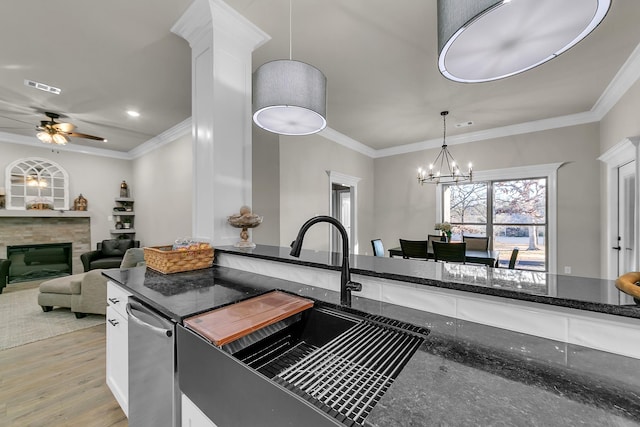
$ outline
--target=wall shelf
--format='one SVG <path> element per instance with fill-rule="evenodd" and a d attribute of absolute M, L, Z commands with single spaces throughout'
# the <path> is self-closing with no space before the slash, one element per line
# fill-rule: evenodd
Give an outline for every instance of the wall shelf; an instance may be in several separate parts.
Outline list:
<path fill-rule="evenodd" d="M 134 234 L 136 233 L 135 229 L 131 228 L 129 229 L 114 229 L 110 230 L 110 233 L 113 234 Z"/>
<path fill-rule="evenodd" d="M 114 220 L 115 228 L 109 231 L 113 235 L 131 235 L 131 239 L 135 235 L 134 222 L 135 213 L 133 208 L 134 202 L 134 198 L 126 198 L 120 197 L 115 199 L 115 207 L 112 213 Z M 131 224 L 129 228 L 117 228 L 117 224 L 123 225 L 121 224 L 126 223 Z M 124 211 L 116 210 L 116 208 L 125 209 Z"/>

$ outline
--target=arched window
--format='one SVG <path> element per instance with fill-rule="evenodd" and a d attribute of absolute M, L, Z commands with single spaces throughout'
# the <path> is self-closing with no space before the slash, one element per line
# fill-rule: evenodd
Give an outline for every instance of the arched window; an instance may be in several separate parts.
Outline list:
<path fill-rule="evenodd" d="M 7 188 L 6 201 L 7 209 L 20 210 L 37 208 L 42 209 L 69 210 L 68 191 L 68 174 L 64 169 L 54 162 L 41 158 L 30 157 L 17 160 L 7 166 L 5 176 L 5 184 Z"/>

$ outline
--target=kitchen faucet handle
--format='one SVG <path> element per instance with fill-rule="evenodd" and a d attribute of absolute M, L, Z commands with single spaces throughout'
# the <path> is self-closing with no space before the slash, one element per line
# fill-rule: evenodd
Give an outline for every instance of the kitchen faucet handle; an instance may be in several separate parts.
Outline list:
<path fill-rule="evenodd" d="M 362 284 L 357 282 L 352 281 L 348 281 L 347 284 L 347 289 L 351 291 L 355 291 L 357 292 L 362 291 Z"/>

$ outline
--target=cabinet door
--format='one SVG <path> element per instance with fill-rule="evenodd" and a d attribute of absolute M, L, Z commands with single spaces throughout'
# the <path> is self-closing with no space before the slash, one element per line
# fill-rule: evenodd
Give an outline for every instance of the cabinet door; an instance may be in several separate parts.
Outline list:
<path fill-rule="evenodd" d="M 128 325 L 126 317 L 124 317 L 110 305 L 107 307 L 106 320 L 106 339 L 107 343 L 106 350 L 106 370 L 107 384 L 124 412 L 128 417 Z"/>
<path fill-rule="evenodd" d="M 186 395 L 182 394 L 181 421 L 181 427 L 217 427 L 206 415 L 202 413 L 199 409 Z"/>

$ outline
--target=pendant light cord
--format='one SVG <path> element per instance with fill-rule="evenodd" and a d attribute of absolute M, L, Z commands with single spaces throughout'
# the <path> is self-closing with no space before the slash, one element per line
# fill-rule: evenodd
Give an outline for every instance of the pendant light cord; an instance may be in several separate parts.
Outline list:
<path fill-rule="evenodd" d="M 289 60 L 292 60 L 292 0 L 290 0 L 289 3 L 289 30 Z"/>

